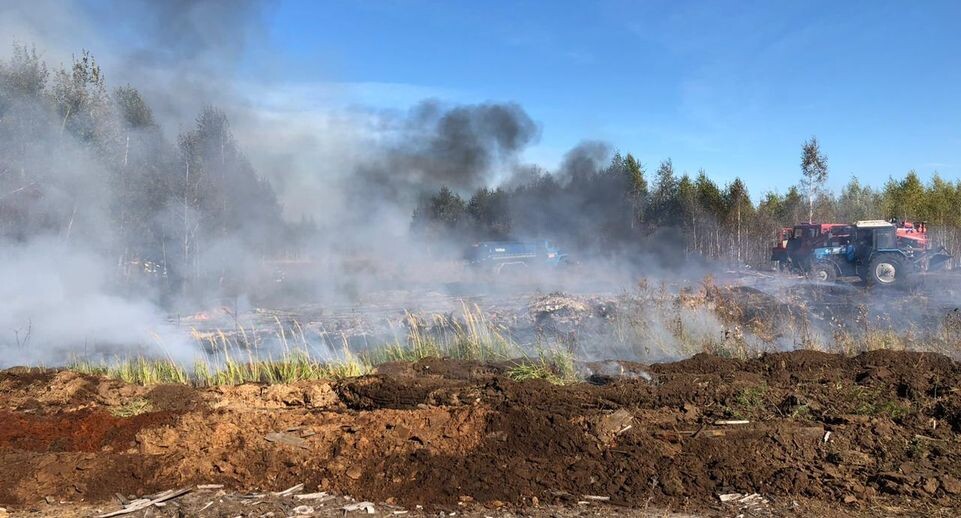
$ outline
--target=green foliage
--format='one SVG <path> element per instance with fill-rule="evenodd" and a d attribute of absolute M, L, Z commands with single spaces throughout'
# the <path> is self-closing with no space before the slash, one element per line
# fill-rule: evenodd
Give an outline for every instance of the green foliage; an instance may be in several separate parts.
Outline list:
<path fill-rule="evenodd" d="M 812 137 L 802 145 L 801 163 L 802 179 L 801 183 L 807 194 L 809 205 L 808 221 L 812 223 L 814 216 L 814 205 L 816 197 L 823 187 L 827 179 L 828 173 L 827 157 L 821 152 L 819 143 L 815 137 Z"/>
<path fill-rule="evenodd" d="M 129 418 L 151 411 L 151 405 L 149 401 L 141 398 L 137 398 L 128 401 L 119 407 L 113 407 L 108 411 L 116 417 Z"/>
<path fill-rule="evenodd" d="M 760 407 L 764 404 L 766 395 L 769 389 L 766 385 L 757 385 L 759 386 L 750 387 L 740 390 L 735 399 L 735 403 L 742 408 L 751 409 L 756 409 Z"/>
<path fill-rule="evenodd" d="M 656 173 L 656 178 L 653 191 L 648 202 L 648 213 L 645 219 L 650 222 L 662 225 L 675 224 L 681 215 L 681 206 L 679 198 L 679 181 L 675 174 L 672 161 L 668 159 L 661 163 Z"/>
<path fill-rule="evenodd" d="M 517 381 L 545 380 L 553 384 L 567 384 L 578 380 L 573 355 L 567 351 L 553 349 L 551 350 L 541 350 L 536 358 L 528 358 L 515 362 L 506 373 L 509 377 Z"/>
<path fill-rule="evenodd" d="M 128 86 L 116 88 L 113 95 L 118 108 L 120 116 L 128 128 L 145 128 L 153 126 L 154 124 L 152 111 L 137 89 Z"/>
<path fill-rule="evenodd" d="M 631 193 L 635 196 L 642 198 L 646 196 L 648 192 L 648 187 L 643 166 L 630 152 L 626 157 L 624 162 L 624 166 L 630 178 Z"/>
<path fill-rule="evenodd" d="M 162 359 L 148 359 L 141 356 L 130 360 L 117 360 L 112 363 L 105 363 L 97 364 L 86 361 L 77 362 L 70 365 L 68 369 L 85 374 L 104 376 L 121 380 L 128 383 L 142 385 L 171 384 L 183 384 L 188 382 L 189 377 L 186 371 L 177 363 L 172 360 Z"/>
<path fill-rule="evenodd" d="M 45 90 L 49 75 L 46 65 L 39 57 L 35 48 L 15 43 L 14 42 L 11 57 L 8 63 L 0 63 L 0 98 L 5 102 L 12 102 L 14 98 L 38 99 Z"/>
<path fill-rule="evenodd" d="M 48 233 L 104 245 L 104 254 L 117 258 L 118 269 L 129 283 L 138 269 L 152 274 L 161 289 L 214 281 L 222 290 L 241 275 L 229 269 L 240 261 L 224 261 L 223 265 L 202 264 L 200 245 L 211 238 L 234 240 L 255 251 L 278 253 L 291 246 L 288 229 L 271 186 L 258 176 L 234 140 L 225 113 L 209 106 L 200 113 L 195 126 L 179 137 L 179 146 L 170 145 L 157 125 L 151 108 L 136 89 L 127 85 L 110 91 L 103 71 L 91 52 L 81 52 L 69 66 L 53 72 L 52 78 L 35 50 L 15 44 L 11 58 L 0 65 L 0 156 L 4 157 L 0 175 L 0 238 L 19 240 L 27 236 Z M 107 237 L 99 210 L 105 203 L 108 213 L 112 239 Z M 211 253 L 204 258 L 211 262 L 222 260 Z"/>
<path fill-rule="evenodd" d="M 466 213 L 467 205 L 460 196 L 444 185 L 437 194 L 422 199 L 414 211 L 411 224 L 412 230 L 426 236 L 436 238 L 451 238 L 460 234 L 466 222 Z"/>
<path fill-rule="evenodd" d="M 860 182 L 856 176 L 852 176 L 851 180 L 842 190 L 837 200 L 837 206 L 839 210 L 839 220 L 849 222 L 878 218 L 880 214 L 880 197 L 876 191 L 867 186 L 862 186 Z"/>
<path fill-rule="evenodd" d="M 476 191 L 467 204 L 466 209 L 467 216 L 471 219 L 480 239 L 489 240 L 500 240 L 509 238 L 511 228 L 511 220 L 507 193 L 502 189 L 489 189 L 485 188 Z"/>
<path fill-rule="evenodd" d="M 406 320 L 406 335 L 393 343 L 365 354 L 364 361 L 373 365 L 391 361 L 409 361 L 414 362 L 427 357 L 446 358 L 479 361 L 501 361 L 522 355 L 521 349 L 506 335 L 506 331 L 488 321 L 478 306 L 464 303 L 462 307 L 462 318 L 454 318 L 438 314 L 432 321 L 424 321 L 408 313 Z"/>

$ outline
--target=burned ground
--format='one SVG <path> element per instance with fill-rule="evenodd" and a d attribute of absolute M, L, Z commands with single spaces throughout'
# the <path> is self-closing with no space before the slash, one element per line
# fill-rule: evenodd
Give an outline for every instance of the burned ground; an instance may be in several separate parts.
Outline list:
<path fill-rule="evenodd" d="M 435 359 L 389 365 L 373 375 L 339 381 L 194 389 L 181 386 L 140 387 L 64 371 L 8 370 L 0 375 L 0 506 L 27 510 L 50 496 L 52 501 L 102 503 L 116 493 L 139 495 L 192 484 L 218 483 L 233 491 L 278 490 L 296 485 L 409 508 L 454 509 L 466 502 L 485 507 L 575 506 L 588 495 L 609 498 L 609 504 L 634 508 L 650 506 L 700 513 L 721 513 L 718 494 L 758 493 L 786 512 L 798 502 L 817 502 L 817 512 L 864 514 L 883 508 L 919 514 L 940 511 L 952 514 L 961 508 L 961 401 L 961 364 L 938 354 L 880 351 L 849 356 L 797 350 L 740 360 L 701 354 L 680 362 L 647 366 L 625 364 L 625 373 L 645 371 L 652 377 L 606 376 L 562 387 L 541 381 L 516 382 L 502 375 L 503 367 Z"/>

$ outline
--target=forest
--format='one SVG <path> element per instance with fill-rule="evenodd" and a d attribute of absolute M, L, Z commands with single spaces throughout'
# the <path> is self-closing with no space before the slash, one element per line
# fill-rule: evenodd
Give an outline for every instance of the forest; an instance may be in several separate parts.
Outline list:
<path fill-rule="evenodd" d="M 287 221 L 273 186 L 254 169 L 231 130 L 226 112 L 208 105 L 173 140 L 165 134 L 146 100 L 134 86 L 108 87 L 104 73 L 91 54 L 83 51 L 69 67 L 50 70 L 35 49 L 15 43 L 10 58 L 0 64 L 0 239 L 17 244 L 40 237 L 82 245 L 107 259 L 120 285 L 136 291 L 149 286 L 164 295 L 232 287 L 240 291 L 250 273 L 272 260 L 305 256 L 308 243 L 322 232 L 311 220 Z M 779 228 L 811 219 L 822 222 L 888 218 L 926 221 L 936 240 L 958 256 L 961 249 L 961 184 L 934 175 L 927 183 L 913 170 L 874 189 L 853 177 L 838 194 L 824 188 L 829 163 L 815 137 L 802 144 L 798 185 L 782 193 L 770 192 L 754 197 L 741 179 L 719 186 L 703 169 L 694 174 L 677 172 L 669 158 L 651 172 L 630 153 L 613 153 L 606 144 L 587 141 L 569 152 L 556 172 L 529 165 L 514 165 L 508 180 L 476 190 L 463 182 L 445 185 L 445 177 L 455 178 L 457 162 L 435 165 L 437 171 L 418 184 L 419 201 L 391 200 L 373 190 L 407 174 L 390 168 L 410 167 L 473 151 L 473 143 L 458 144 L 445 136 L 443 151 L 429 161 L 406 155 L 373 175 L 358 168 L 365 192 L 350 194 L 370 198 L 361 208 L 383 203 L 409 203 L 411 234 L 416 238 L 464 246 L 481 239 L 550 239 L 585 254 L 619 258 L 640 266 L 653 259 L 672 266 L 680 256 L 765 268 Z M 512 152 L 528 139 L 532 124 L 518 107 L 485 106 L 472 110 L 453 110 L 440 118 L 439 126 L 473 112 L 488 127 L 507 127 L 517 140 L 490 139 Z M 427 149 L 443 147 L 434 142 Z"/>
<path fill-rule="evenodd" d="M 0 65 L 0 239 L 16 243 L 42 237 L 82 246 L 111 261 L 120 284 L 136 290 L 145 283 L 167 293 L 240 280 L 230 271 L 246 260 L 263 259 L 285 253 L 303 227 L 283 221 L 282 208 L 270 184 L 257 174 L 232 134 L 226 114 L 213 106 L 205 107 L 173 143 L 165 137 L 148 104 L 135 87 L 121 86 L 110 91 L 101 68 L 87 51 L 77 56 L 71 66 L 51 71 L 33 48 L 15 43 L 10 59 Z"/>
<path fill-rule="evenodd" d="M 961 251 L 961 182 L 948 181 L 936 173 L 925 183 L 916 171 L 909 171 L 900 178 L 890 177 L 879 190 L 863 183 L 853 176 L 838 194 L 825 188 L 828 161 L 815 137 L 801 144 L 799 182 L 783 193 L 767 192 L 755 199 L 739 177 L 726 185 L 719 185 L 702 169 L 695 175 L 677 172 L 669 158 L 661 162 L 649 180 L 649 171 L 631 154 L 615 153 L 608 164 L 600 164 L 583 149 L 571 151 L 557 175 L 535 169 L 524 173 L 521 180 L 505 187 L 480 189 L 465 197 L 445 187 L 421 199 L 412 216 L 412 228 L 416 233 L 465 241 L 543 238 L 553 240 L 582 252 L 621 255 L 623 259 L 643 261 L 661 259 L 664 266 L 676 262 L 679 249 L 687 256 L 762 268 L 770 267 L 770 251 L 782 228 L 805 222 L 848 222 L 877 219 L 926 222 L 935 243 L 942 244 L 957 257 Z"/>

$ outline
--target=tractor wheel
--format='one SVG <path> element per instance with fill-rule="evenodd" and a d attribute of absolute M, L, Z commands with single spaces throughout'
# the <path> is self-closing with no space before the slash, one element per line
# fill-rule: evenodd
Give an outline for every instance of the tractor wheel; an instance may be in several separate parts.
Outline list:
<path fill-rule="evenodd" d="M 908 272 L 901 257 L 895 254 L 887 253 L 883 253 L 873 258 L 869 264 L 866 277 L 866 281 L 869 286 L 900 286 L 905 284 Z"/>
<path fill-rule="evenodd" d="M 837 270 L 833 264 L 823 262 L 817 263 L 812 267 L 810 274 L 810 278 L 818 282 L 827 283 L 834 283 L 837 279 Z"/>

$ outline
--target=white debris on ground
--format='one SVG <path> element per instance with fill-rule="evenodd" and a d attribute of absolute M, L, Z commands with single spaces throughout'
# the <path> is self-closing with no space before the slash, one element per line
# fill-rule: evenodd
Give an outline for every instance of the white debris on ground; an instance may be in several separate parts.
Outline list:
<path fill-rule="evenodd" d="M 747 494 L 737 493 L 729 493 L 727 494 L 719 494 L 718 497 L 721 502 L 735 508 L 737 513 L 735 516 L 744 518 L 753 517 L 764 517 L 773 515 L 769 500 L 756 493 Z"/>

